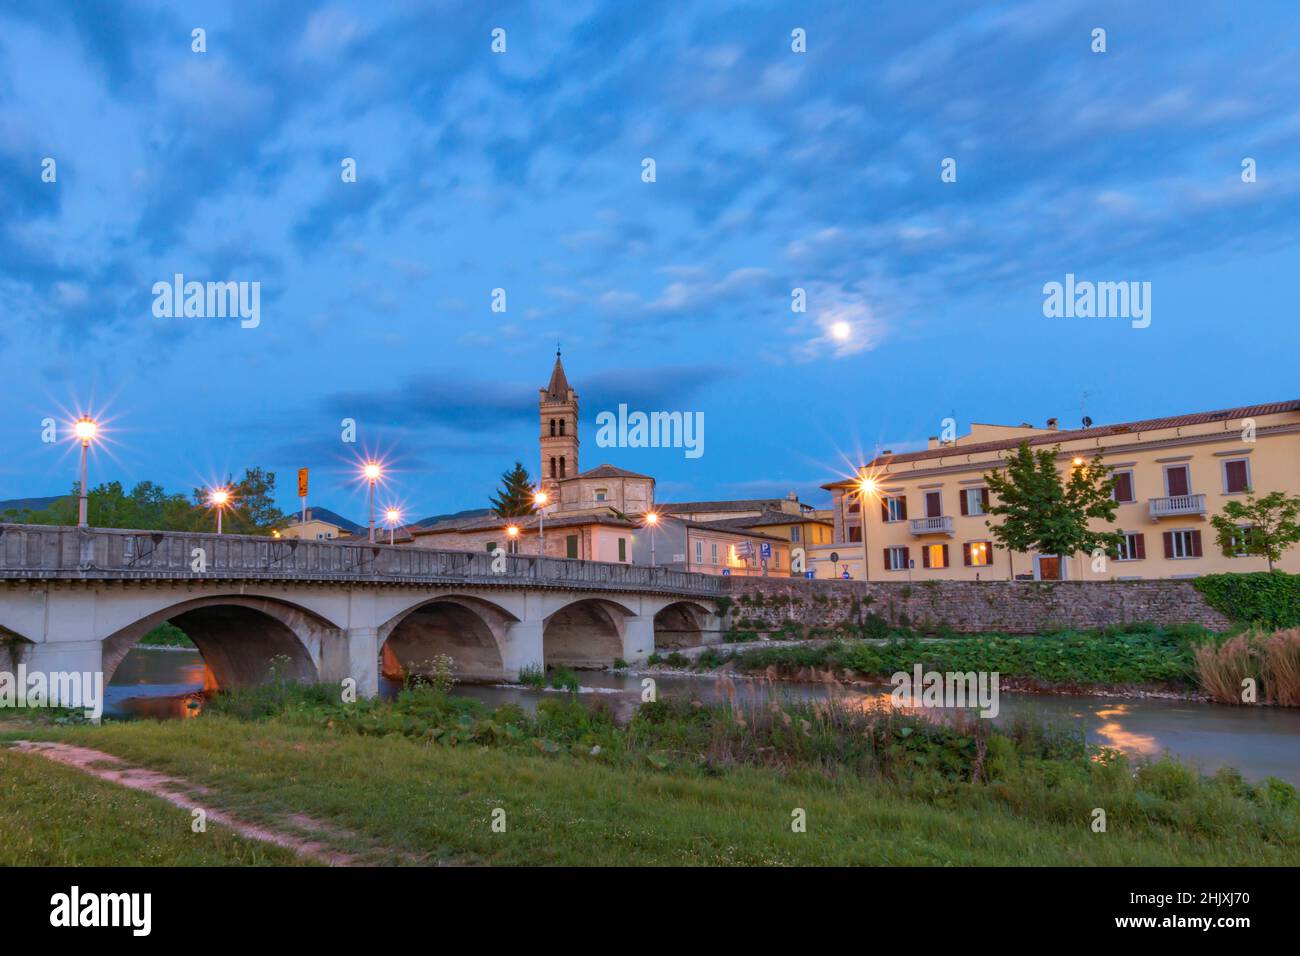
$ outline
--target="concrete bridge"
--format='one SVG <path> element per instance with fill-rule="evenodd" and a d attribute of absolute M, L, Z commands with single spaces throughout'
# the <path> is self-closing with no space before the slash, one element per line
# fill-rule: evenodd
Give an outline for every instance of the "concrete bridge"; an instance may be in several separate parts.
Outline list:
<path fill-rule="evenodd" d="M 514 679 L 524 667 L 608 665 L 618 658 L 639 663 L 658 648 L 700 643 L 721 629 L 715 600 L 723 585 L 720 578 L 661 568 L 546 558 L 246 536 L 0 524 L 0 670 L 12 670 L 20 660 L 30 672 L 103 672 L 105 685 L 127 652 L 147 632 L 168 620 L 190 636 L 223 689 L 261 682 L 274 671 L 304 681 L 334 682 L 352 678 L 361 697 L 377 694 L 380 659 L 413 670 L 437 654 L 450 655 L 459 680 Z"/>

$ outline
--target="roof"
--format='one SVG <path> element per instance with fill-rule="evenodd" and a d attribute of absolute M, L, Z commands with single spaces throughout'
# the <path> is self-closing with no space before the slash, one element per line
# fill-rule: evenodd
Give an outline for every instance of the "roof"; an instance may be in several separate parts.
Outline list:
<path fill-rule="evenodd" d="M 492 515 L 484 517 L 458 519 L 440 522 L 429 527 L 412 529 L 412 534 L 416 536 L 435 534 L 483 531 L 503 531 L 506 526 L 513 525 L 525 531 L 535 528 L 539 522 L 534 514 L 512 518 L 503 518 Z M 640 527 L 637 523 L 621 520 L 612 514 L 594 513 L 556 514 L 546 516 L 545 525 L 546 529 L 571 527 L 594 524 L 628 528 Z"/>
<path fill-rule="evenodd" d="M 913 452 L 878 456 L 864 464 L 885 467 L 895 464 L 1013 449 L 1024 443 L 1031 445 L 1049 445 L 1116 435 L 1212 423 L 1221 421 L 1300 411 L 1300 399 L 1248 406 L 1070 430 L 1045 430 L 1039 434 L 971 444 L 953 445 Z M 822 488 L 832 488 L 851 483 L 852 478 L 824 484 Z"/>
<path fill-rule="evenodd" d="M 570 388 L 562 363 L 559 349 L 557 347 L 556 358 L 551 378 L 546 390 L 548 400 L 558 402 L 567 401 Z"/>
<path fill-rule="evenodd" d="M 658 505 L 658 510 L 668 513 L 675 513 L 701 511 L 758 511 L 779 510 L 780 506 L 786 499 L 737 499 L 735 500 L 705 501 L 676 503 L 663 503 Z"/>
<path fill-rule="evenodd" d="M 711 520 L 703 523 L 711 527 L 740 529 L 784 525 L 812 521 L 829 524 L 831 520 L 824 518 L 818 518 L 812 515 L 794 514 L 766 509 L 761 515 Z"/>
<path fill-rule="evenodd" d="M 588 479 L 599 478 L 629 478 L 655 480 L 650 476 L 633 472 L 607 464 L 601 464 L 592 469 L 574 476 L 574 478 Z"/>

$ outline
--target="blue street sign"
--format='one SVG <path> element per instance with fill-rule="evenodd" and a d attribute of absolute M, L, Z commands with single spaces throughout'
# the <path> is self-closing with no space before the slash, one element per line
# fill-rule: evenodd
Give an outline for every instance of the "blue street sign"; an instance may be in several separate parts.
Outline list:
<path fill-rule="evenodd" d="M 730 576 L 731 572 L 730 569 L 723 568 L 722 572 L 722 576 Z"/>
<path fill-rule="evenodd" d="M 842 578 L 845 580 L 849 580 L 850 579 L 850 575 L 848 571 L 844 571 L 842 574 Z"/>
<path fill-rule="evenodd" d="M 768 542 L 763 542 L 760 547 L 760 551 L 762 558 L 767 559 L 771 557 L 771 544 Z"/>
<path fill-rule="evenodd" d="M 815 579 L 815 573 L 813 570 L 805 571 L 805 578 L 810 579 Z"/>

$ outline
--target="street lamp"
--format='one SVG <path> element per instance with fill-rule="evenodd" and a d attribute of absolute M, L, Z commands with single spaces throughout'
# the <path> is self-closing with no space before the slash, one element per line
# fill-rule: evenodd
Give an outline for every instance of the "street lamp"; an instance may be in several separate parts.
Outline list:
<path fill-rule="evenodd" d="M 81 443 L 81 470 L 78 527 L 88 527 L 87 461 L 89 444 L 96 436 L 98 427 L 96 422 L 88 416 L 83 416 L 74 423 L 74 433 Z"/>
<path fill-rule="evenodd" d="M 520 531 L 519 527 L 512 524 L 505 529 L 508 539 L 507 553 L 517 553 L 518 544 L 517 544 Z"/>
<path fill-rule="evenodd" d="M 544 545 L 545 541 L 544 536 L 544 509 L 549 499 L 547 492 L 543 490 L 538 490 L 534 496 L 534 503 L 538 511 L 539 519 L 539 556 L 544 556 Z"/>
<path fill-rule="evenodd" d="M 655 530 L 659 521 L 659 515 L 652 511 L 644 514 L 644 521 L 650 530 L 651 546 L 651 567 L 656 567 L 655 544 Z"/>
<path fill-rule="evenodd" d="M 379 463 L 374 461 L 367 461 L 363 468 L 363 476 L 369 484 L 369 543 L 373 544 L 375 540 L 375 521 L 374 502 L 375 486 L 382 474 L 382 469 Z"/>
<path fill-rule="evenodd" d="M 388 508 L 385 513 L 385 518 L 390 530 L 389 541 L 390 546 L 394 544 L 394 536 L 395 526 L 400 522 L 401 516 L 401 512 L 395 508 Z"/>
<path fill-rule="evenodd" d="M 211 491 L 208 499 L 211 506 L 216 509 L 217 517 L 217 533 L 222 534 L 222 517 L 223 511 L 230 501 L 231 495 L 228 489 L 224 488 L 218 488 Z"/>
<path fill-rule="evenodd" d="M 879 487 L 877 481 L 865 474 L 861 473 L 857 485 L 860 501 L 860 522 L 864 565 L 863 570 L 863 580 L 869 580 L 868 568 L 867 525 L 867 498 L 878 494 Z"/>

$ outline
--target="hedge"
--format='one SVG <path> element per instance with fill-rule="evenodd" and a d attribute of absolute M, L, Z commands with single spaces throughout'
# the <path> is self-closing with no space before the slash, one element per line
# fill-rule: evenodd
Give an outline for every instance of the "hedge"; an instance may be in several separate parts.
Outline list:
<path fill-rule="evenodd" d="M 1276 570 L 1272 572 L 1214 574 L 1200 577 L 1193 582 L 1212 607 L 1239 623 L 1256 624 L 1271 628 L 1287 628 L 1300 626 L 1300 576 Z"/>

